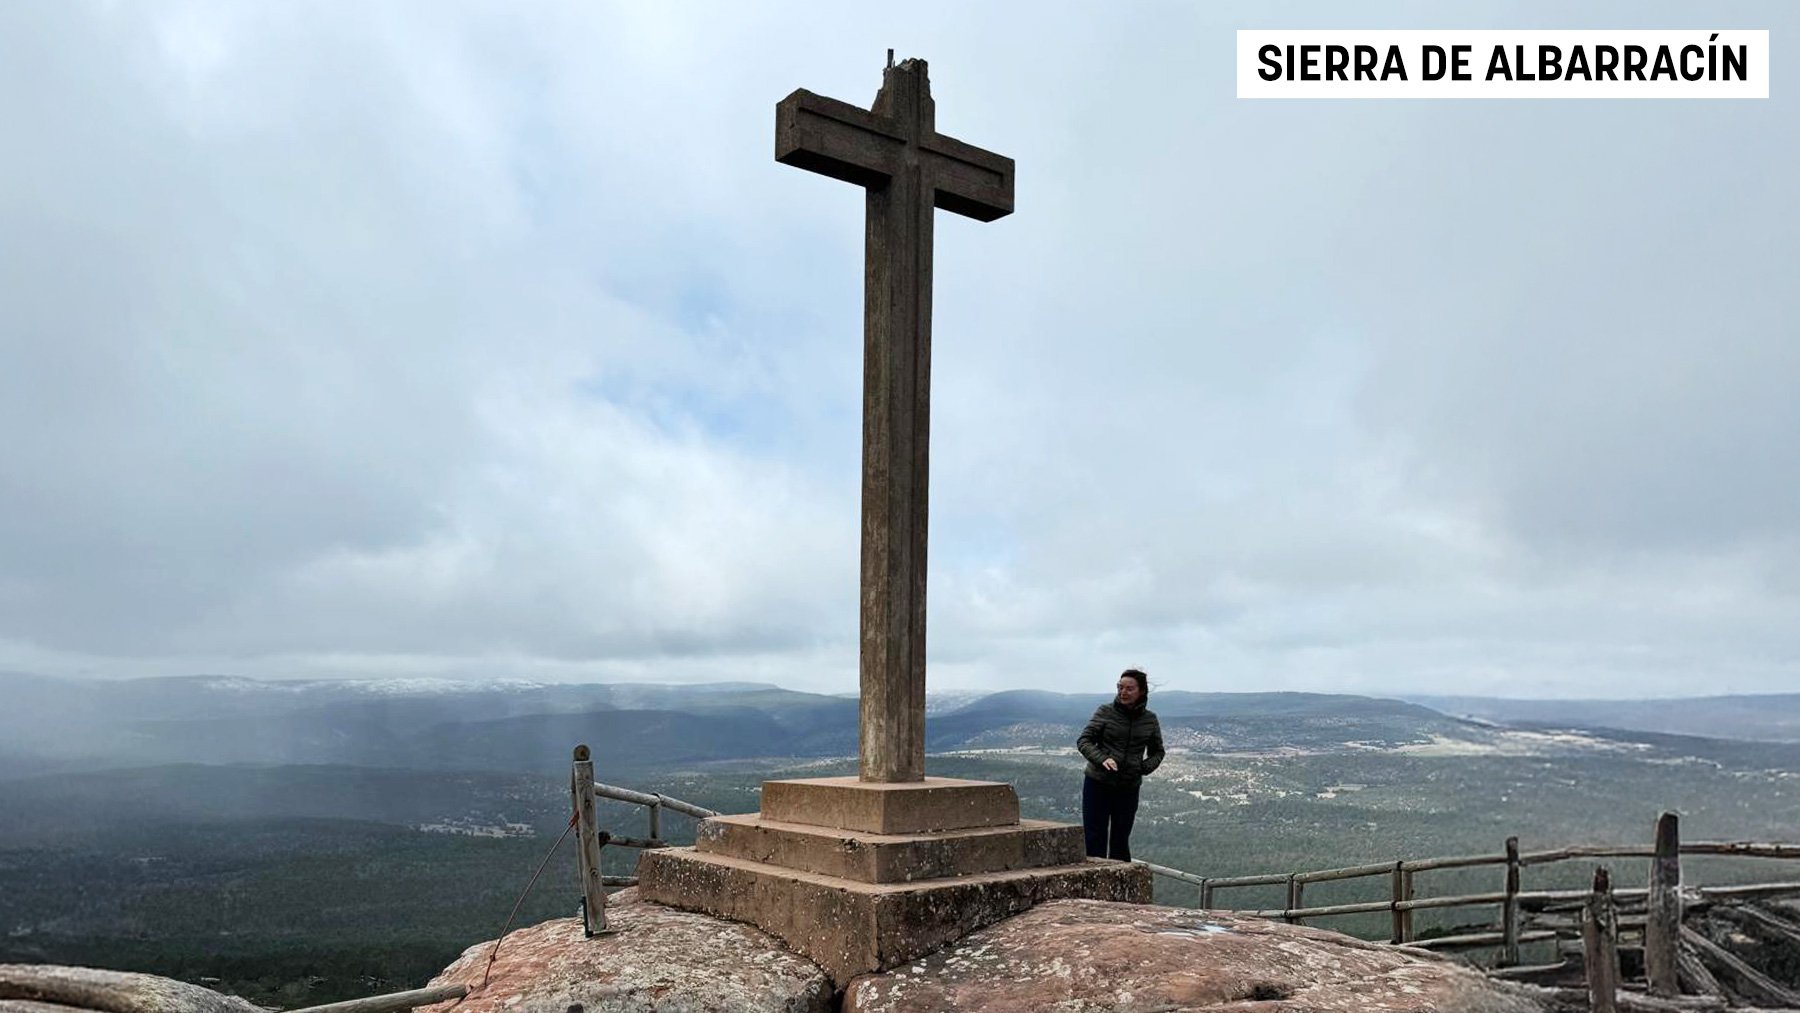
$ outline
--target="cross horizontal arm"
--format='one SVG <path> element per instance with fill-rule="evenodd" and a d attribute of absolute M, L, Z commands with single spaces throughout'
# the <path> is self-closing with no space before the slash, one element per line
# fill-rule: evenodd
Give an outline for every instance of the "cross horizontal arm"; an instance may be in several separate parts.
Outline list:
<path fill-rule="evenodd" d="M 935 132 L 921 147 L 932 154 L 932 175 L 936 207 L 982 221 L 993 221 L 1014 211 L 1014 160 Z"/>
<path fill-rule="evenodd" d="M 891 132 L 886 119 L 853 105 L 799 88 L 777 104 L 776 161 L 864 186 L 880 183 L 893 174 L 904 139 Z"/>

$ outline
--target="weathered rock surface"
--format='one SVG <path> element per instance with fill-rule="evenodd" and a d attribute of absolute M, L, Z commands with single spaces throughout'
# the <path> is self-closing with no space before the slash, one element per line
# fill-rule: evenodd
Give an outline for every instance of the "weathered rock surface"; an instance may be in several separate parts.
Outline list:
<path fill-rule="evenodd" d="M 52 1010 L 62 1013 L 261 1013 L 260 1008 L 241 998 L 223 995 L 202 987 L 148 974 L 56 965 L 0 964 L 0 1013 L 41 1013 Z"/>
<path fill-rule="evenodd" d="M 493 945 L 492 940 L 471 947 L 430 984 L 466 984 L 472 991 L 464 1001 L 420 1008 L 432 1013 L 570 1013 L 796 1013 L 825 1013 L 834 1009 L 831 980 L 815 964 L 787 950 L 776 939 L 750 926 L 636 900 L 636 889 L 614 895 L 607 904 L 608 934 L 585 939 L 579 919 L 560 919 L 517 930 L 504 938 L 486 987 L 480 987 Z"/>
<path fill-rule="evenodd" d="M 1076 897 L 1147 903 L 1152 895 L 1152 873 L 1143 865 L 1084 858 L 1080 864 L 992 872 L 906 883 L 871 884 L 680 848 L 645 851 L 637 869 L 646 899 L 686 910 L 751 923 L 819 965 L 839 988 L 866 972 L 892 968 L 941 948 L 978 928 L 1002 920 L 1047 900 Z"/>
<path fill-rule="evenodd" d="M 1172 1013 L 1179 1011 L 1232 1011 L 1236 1013 L 1543 1013 L 1530 989 L 1503 984 L 1449 961 L 1393 949 L 1318 929 L 1189 909 L 1080 900 L 1053 901 L 982 930 L 907 967 L 857 978 L 846 990 L 843 1013 L 938 1013 L 967 1010 L 1002 1013 Z"/>

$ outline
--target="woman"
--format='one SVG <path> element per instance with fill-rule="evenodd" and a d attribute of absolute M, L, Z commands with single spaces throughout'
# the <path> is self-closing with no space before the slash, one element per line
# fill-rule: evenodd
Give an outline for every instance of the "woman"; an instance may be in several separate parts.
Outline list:
<path fill-rule="evenodd" d="M 1160 766 L 1165 754 L 1158 719 L 1147 707 L 1148 690 L 1146 673 L 1129 668 L 1118 678 L 1116 699 L 1098 708 L 1077 740 L 1078 751 L 1087 759 L 1083 788 L 1083 815 L 1087 855 L 1130 861 L 1129 837 L 1137 809 L 1142 778 Z"/>

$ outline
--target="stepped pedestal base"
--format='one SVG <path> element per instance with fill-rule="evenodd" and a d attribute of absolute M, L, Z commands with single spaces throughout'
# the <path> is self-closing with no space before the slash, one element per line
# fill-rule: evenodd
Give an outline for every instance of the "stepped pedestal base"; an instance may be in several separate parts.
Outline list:
<path fill-rule="evenodd" d="M 1085 858 L 1081 827 L 1018 818 L 1017 795 L 1009 784 L 936 778 L 907 784 L 869 784 L 848 777 L 765 782 L 761 816 L 724 816 L 702 821 L 694 848 L 647 850 L 639 862 L 640 894 L 646 900 L 754 924 L 821 965 L 841 987 L 858 974 L 891 968 L 953 942 L 963 935 L 1047 900 L 1073 898 L 1150 903 L 1151 874 L 1146 866 Z"/>
<path fill-rule="evenodd" d="M 1149 904 L 1152 876 L 1146 866 L 1088 858 L 1077 864 L 994 872 L 903 883 L 870 883 L 784 868 L 682 848 L 644 852 L 639 864 L 640 896 L 647 900 L 754 924 L 820 965 L 841 988 L 858 974 L 887 969 L 936 950 L 969 933 L 1048 900 L 1078 897 Z"/>

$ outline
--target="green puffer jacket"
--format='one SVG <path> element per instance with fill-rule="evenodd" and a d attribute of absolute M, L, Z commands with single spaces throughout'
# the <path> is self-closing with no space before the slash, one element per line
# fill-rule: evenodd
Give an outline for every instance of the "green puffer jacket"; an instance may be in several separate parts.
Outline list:
<path fill-rule="evenodd" d="M 1154 713 L 1141 705 L 1127 710 L 1115 701 L 1102 705 L 1097 709 L 1078 739 L 1077 748 L 1088 761 L 1085 771 L 1086 776 L 1104 784 L 1134 786 L 1159 766 L 1165 754 L 1159 723 Z M 1118 771 L 1107 771 L 1100 764 L 1109 757 L 1117 761 Z"/>

